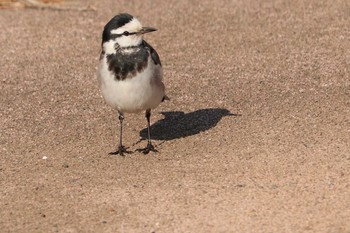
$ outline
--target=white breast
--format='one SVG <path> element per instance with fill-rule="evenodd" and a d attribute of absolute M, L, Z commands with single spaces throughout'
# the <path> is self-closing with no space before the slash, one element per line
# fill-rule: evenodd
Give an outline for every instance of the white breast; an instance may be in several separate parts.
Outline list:
<path fill-rule="evenodd" d="M 98 72 L 98 77 L 103 97 L 108 104 L 119 111 L 133 113 L 156 108 L 160 103 L 164 95 L 164 85 L 162 82 L 162 68 L 158 65 L 154 65 L 153 61 L 149 58 L 147 67 L 142 73 L 138 73 L 135 77 L 119 81 L 114 78 L 114 74 L 108 70 L 106 55 L 104 55 L 100 62 Z"/>

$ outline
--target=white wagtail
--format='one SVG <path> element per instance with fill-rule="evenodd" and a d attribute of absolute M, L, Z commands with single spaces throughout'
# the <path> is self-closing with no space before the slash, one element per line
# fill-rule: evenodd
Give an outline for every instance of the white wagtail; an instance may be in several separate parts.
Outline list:
<path fill-rule="evenodd" d="M 151 109 L 155 108 L 163 101 L 167 98 L 165 94 L 165 87 L 162 81 L 163 77 L 163 73 L 161 63 L 157 53 L 147 42 L 143 40 L 143 35 L 157 30 L 150 27 L 142 27 L 141 23 L 134 17 L 126 13 L 121 13 L 114 17 L 105 25 L 102 36 L 102 50 L 98 70 L 98 78 L 103 97 L 108 104 L 118 111 L 120 124 L 120 141 L 116 151 L 109 154 L 119 154 L 130 153 L 122 143 L 122 125 L 124 117 L 124 113 L 136 113 L 145 110 L 145 115 L 147 120 L 148 134 L 148 142 L 146 147 L 138 150 L 146 154 L 152 151 L 157 151 L 151 143 L 150 128 L 150 123 Z"/>

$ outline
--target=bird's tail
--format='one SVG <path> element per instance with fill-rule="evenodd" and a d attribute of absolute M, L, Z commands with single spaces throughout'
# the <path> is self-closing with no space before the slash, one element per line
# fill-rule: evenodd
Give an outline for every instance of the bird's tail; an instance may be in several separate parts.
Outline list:
<path fill-rule="evenodd" d="M 166 95 L 164 95 L 162 101 L 163 102 L 166 100 L 170 101 L 170 98 Z"/>

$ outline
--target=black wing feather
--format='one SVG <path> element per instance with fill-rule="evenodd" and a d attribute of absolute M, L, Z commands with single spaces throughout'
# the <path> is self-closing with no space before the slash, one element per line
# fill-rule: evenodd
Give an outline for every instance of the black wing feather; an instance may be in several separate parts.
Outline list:
<path fill-rule="evenodd" d="M 154 48 L 145 41 L 143 41 L 143 42 L 146 48 L 147 47 L 150 51 L 151 57 L 154 62 L 157 66 L 158 63 L 161 67 L 162 66 L 161 63 L 159 56 Z"/>

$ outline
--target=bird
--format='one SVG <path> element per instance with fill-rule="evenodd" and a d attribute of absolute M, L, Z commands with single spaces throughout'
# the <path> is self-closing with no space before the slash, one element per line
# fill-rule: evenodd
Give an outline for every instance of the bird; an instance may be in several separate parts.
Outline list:
<path fill-rule="evenodd" d="M 165 86 L 163 82 L 163 71 L 161 62 L 158 54 L 154 48 L 143 39 L 145 34 L 157 31 L 157 29 L 150 27 L 143 27 L 138 19 L 128 13 L 121 13 L 114 16 L 103 28 L 101 50 L 97 74 L 100 89 L 105 102 L 118 112 L 118 117 L 120 124 L 120 128 L 119 143 L 115 152 L 109 154 L 123 156 L 127 153 L 131 153 L 123 144 L 122 138 L 123 132 L 123 122 L 125 113 L 138 113 L 144 111 L 147 122 L 148 136 L 147 147 L 136 150 L 147 155 L 150 151 L 158 152 L 152 144 L 151 141 L 150 124 L 151 110 L 156 108 L 162 102 L 169 99 L 165 93 Z"/>

